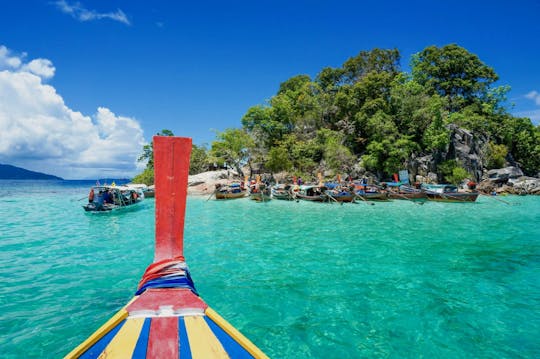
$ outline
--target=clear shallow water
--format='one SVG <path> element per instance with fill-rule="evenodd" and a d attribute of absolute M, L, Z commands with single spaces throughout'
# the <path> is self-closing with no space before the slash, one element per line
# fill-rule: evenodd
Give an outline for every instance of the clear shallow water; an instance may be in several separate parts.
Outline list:
<path fill-rule="evenodd" d="M 483 196 L 474 204 L 427 203 L 421 206 L 405 201 L 367 205 L 363 203 L 346 205 L 274 201 L 262 204 L 247 200 L 218 202 L 190 196 L 188 200 L 185 236 L 185 255 L 198 290 L 205 301 L 273 358 L 424 357 L 455 358 L 540 357 L 540 197 L 499 197 L 516 205 L 511 206 Z M 0 181 L 0 347 L 2 358 L 56 358 L 64 355 L 88 336 L 130 299 L 143 272 L 153 259 L 154 201 L 146 200 L 142 208 L 119 214 L 88 215 L 80 208 L 91 182 L 56 182 Z"/>

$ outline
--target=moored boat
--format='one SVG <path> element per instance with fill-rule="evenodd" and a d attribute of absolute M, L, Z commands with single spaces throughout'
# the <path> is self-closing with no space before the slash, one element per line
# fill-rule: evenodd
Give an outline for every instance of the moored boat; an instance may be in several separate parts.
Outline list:
<path fill-rule="evenodd" d="M 257 183 L 250 186 L 250 191 L 249 196 L 251 200 L 253 200 L 261 202 L 266 202 L 271 200 L 271 193 L 270 188 L 263 183 Z"/>
<path fill-rule="evenodd" d="M 154 198 L 155 196 L 155 187 L 154 185 L 150 185 L 144 190 L 143 191 L 145 198 Z"/>
<path fill-rule="evenodd" d="M 143 191 L 139 188 L 126 186 L 106 185 L 98 185 L 91 188 L 88 198 L 88 203 L 82 206 L 86 212 L 109 212 L 134 206 L 140 204 L 145 198 Z"/>
<path fill-rule="evenodd" d="M 332 183 L 325 183 L 325 187 L 328 188 L 324 193 L 328 196 L 330 200 L 338 202 L 353 202 L 355 199 L 355 195 L 349 186 Z"/>
<path fill-rule="evenodd" d="M 388 201 L 389 199 L 388 193 L 382 191 L 377 187 L 365 184 L 355 184 L 354 191 L 355 196 L 360 198 L 364 200 L 381 201 Z"/>
<path fill-rule="evenodd" d="M 324 193 L 327 189 L 326 187 L 319 185 L 298 185 L 298 191 L 295 191 L 295 197 L 302 200 L 306 201 L 321 202 L 328 201 L 328 196 Z"/>
<path fill-rule="evenodd" d="M 273 199 L 284 200 L 292 200 L 293 198 L 292 190 L 292 186 L 288 184 L 277 184 L 271 187 L 271 195 Z"/>
<path fill-rule="evenodd" d="M 225 185 L 217 184 L 215 192 L 215 198 L 219 200 L 236 199 L 245 197 L 247 193 L 247 189 L 245 189 L 241 183 L 231 183 L 233 184 Z"/>
<path fill-rule="evenodd" d="M 422 184 L 421 188 L 425 193 L 428 200 L 442 202 L 475 202 L 479 194 L 478 192 L 459 192 L 457 186 L 448 184 L 437 185 L 431 184 Z"/>
<path fill-rule="evenodd" d="M 425 192 L 419 189 L 404 185 L 400 185 L 393 187 L 391 186 L 387 187 L 387 191 L 389 199 L 406 200 L 424 200 L 428 197 Z"/>
<path fill-rule="evenodd" d="M 264 353 L 208 306 L 198 295 L 183 256 L 183 238 L 187 191 L 187 178 L 191 145 L 191 140 L 186 138 L 155 136 L 153 140 L 154 148 L 156 187 L 156 225 L 154 261 L 146 270 L 131 301 L 85 341 L 68 354 L 66 358 L 225 358 L 268 358 Z"/>
<path fill-rule="evenodd" d="M 126 186 L 133 188 L 139 189 L 143 192 L 145 199 L 148 198 L 153 198 L 154 196 L 155 190 L 155 186 L 153 185 L 148 186 L 145 184 L 131 183 L 126 184 Z"/>

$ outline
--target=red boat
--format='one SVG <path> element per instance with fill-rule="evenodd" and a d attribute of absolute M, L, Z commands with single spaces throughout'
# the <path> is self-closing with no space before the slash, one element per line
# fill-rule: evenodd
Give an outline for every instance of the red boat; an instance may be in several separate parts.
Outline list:
<path fill-rule="evenodd" d="M 156 226 L 154 263 L 147 268 L 132 300 L 85 341 L 68 354 L 65 358 L 192 358 L 268 358 L 265 354 L 207 305 L 198 295 L 183 256 L 183 237 L 191 140 L 187 138 L 154 136 L 153 140 L 154 148 L 156 188 Z"/>

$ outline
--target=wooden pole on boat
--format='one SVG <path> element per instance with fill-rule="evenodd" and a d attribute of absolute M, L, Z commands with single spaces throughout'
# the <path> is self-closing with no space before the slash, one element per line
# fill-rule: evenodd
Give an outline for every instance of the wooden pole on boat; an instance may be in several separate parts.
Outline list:
<path fill-rule="evenodd" d="M 337 203 L 338 203 L 340 202 L 331 195 L 325 192 L 325 195 L 329 198 L 336 202 Z"/>
<path fill-rule="evenodd" d="M 375 204 L 373 202 L 369 201 L 360 195 L 359 195 L 355 193 L 354 194 L 356 198 L 359 198 L 367 204 L 374 206 Z"/>
<path fill-rule="evenodd" d="M 154 146 L 155 182 L 156 191 L 155 196 L 155 226 L 156 230 L 155 239 L 155 262 L 176 257 L 183 257 L 183 244 L 184 222 L 186 203 L 190 155 L 193 140 L 187 138 L 164 136 L 153 136 L 153 142 Z"/>

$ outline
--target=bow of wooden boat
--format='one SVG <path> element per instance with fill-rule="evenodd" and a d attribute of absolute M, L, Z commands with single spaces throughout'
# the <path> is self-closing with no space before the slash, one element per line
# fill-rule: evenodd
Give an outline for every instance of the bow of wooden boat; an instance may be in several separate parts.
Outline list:
<path fill-rule="evenodd" d="M 183 256 L 183 234 L 191 140 L 186 138 L 155 136 L 154 141 L 155 175 L 156 181 L 156 241 L 154 262 L 147 269 L 140 282 L 133 299 L 86 340 L 68 354 L 66 358 L 225 358 L 268 358 L 265 354 L 230 324 L 209 307 L 198 295 Z"/>

